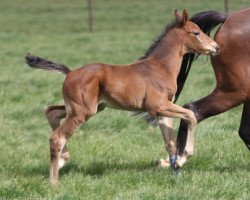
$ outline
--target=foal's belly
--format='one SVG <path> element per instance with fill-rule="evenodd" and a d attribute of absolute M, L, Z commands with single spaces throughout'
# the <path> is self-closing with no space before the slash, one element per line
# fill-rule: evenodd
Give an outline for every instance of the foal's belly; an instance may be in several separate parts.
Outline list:
<path fill-rule="evenodd" d="M 124 95 L 120 96 L 113 94 L 110 95 L 112 96 L 102 95 L 102 96 L 99 102 L 99 104 L 105 104 L 106 107 L 123 110 L 134 111 L 145 110 L 144 102 L 143 101 L 143 97 L 135 97 Z"/>

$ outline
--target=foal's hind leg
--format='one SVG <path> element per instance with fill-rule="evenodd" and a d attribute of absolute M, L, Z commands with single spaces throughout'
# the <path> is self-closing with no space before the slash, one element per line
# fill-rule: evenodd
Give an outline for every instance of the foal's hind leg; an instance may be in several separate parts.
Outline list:
<path fill-rule="evenodd" d="M 68 105 L 69 109 L 67 111 L 67 116 L 63 123 L 54 131 L 50 139 L 50 157 L 51 161 L 50 168 L 50 180 L 52 184 L 56 184 L 58 179 L 59 169 L 59 163 L 61 152 L 67 141 L 73 134 L 77 127 L 78 127 L 94 114 L 94 112 L 88 111 L 90 110 L 86 108 L 82 105 L 77 104 L 74 102 L 70 102 L 70 105 Z"/>
<path fill-rule="evenodd" d="M 250 101 L 248 101 L 244 103 L 243 111 L 241 121 L 239 132 L 239 134 L 241 138 L 244 142 L 250 151 Z"/>
<path fill-rule="evenodd" d="M 60 121 L 64 118 L 66 117 L 67 113 L 65 107 L 65 105 L 55 105 L 53 106 L 47 106 L 44 110 L 44 112 L 46 116 L 53 132 L 54 131 L 60 126 Z M 67 147 L 66 144 L 65 144 L 62 150 L 59 162 L 59 168 L 62 168 L 67 160 L 68 160 L 70 155 Z M 99 112 L 105 109 L 105 105 L 103 104 L 99 104 L 98 107 L 97 112 Z"/>
<path fill-rule="evenodd" d="M 82 91 L 79 91 L 79 87 L 75 87 L 71 79 L 66 79 L 64 83 L 63 90 L 64 97 L 67 114 L 66 118 L 63 122 L 53 133 L 50 139 L 50 180 L 52 184 L 56 184 L 58 180 L 59 170 L 59 163 L 61 152 L 67 141 L 73 134 L 76 129 L 83 123 L 96 113 L 98 108 L 99 89 L 96 84 L 91 84 L 91 82 L 84 84 L 84 88 L 82 87 L 83 90 L 86 91 L 86 87 L 90 92 L 87 92 L 83 95 Z"/>
<path fill-rule="evenodd" d="M 47 106 L 44 110 L 44 112 L 46 116 L 53 132 L 54 131 L 60 126 L 60 123 L 61 119 L 65 118 L 67 114 L 66 111 L 65 106 L 63 105 L 57 105 L 53 106 Z M 59 162 L 59 167 L 62 168 L 65 162 L 65 161 L 69 159 L 69 154 L 67 146 L 65 145 L 62 150 L 62 151 Z"/>

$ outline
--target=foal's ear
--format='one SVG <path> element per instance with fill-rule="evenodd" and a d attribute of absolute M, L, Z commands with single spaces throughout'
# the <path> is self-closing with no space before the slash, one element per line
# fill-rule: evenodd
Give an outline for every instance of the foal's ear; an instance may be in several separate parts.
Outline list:
<path fill-rule="evenodd" d="M 176 21 L 176 22 L 182 24 L 180 25 L 185 26 L 187 21 L 188 21 L 188 14 L 186 10 L 184 8 L 182 16 L 177 10 L 176 8 L 174 13 Z"/>
<path fill-rule="evenodd" d="M 183 13 L 182 20 L 182 24 L 185 25 L 188 20 L 189 17 L 187 12 L 184 8 Z"/>
<path fill-rule="evenodd" d="M 182 21 L 182 17 L 178 11 L 179 10 L 175 9 L 174 14 L 175 18 L 177 23 L 180 23 Z"/>

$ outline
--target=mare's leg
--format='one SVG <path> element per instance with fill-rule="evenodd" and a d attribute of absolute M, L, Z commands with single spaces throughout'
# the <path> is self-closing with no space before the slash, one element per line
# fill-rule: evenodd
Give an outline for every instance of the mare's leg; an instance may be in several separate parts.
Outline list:
<path fill-rule="evenodd" d="M 172 168 L 174 163 L 174 162 L 176 159 L 176 138 L 173 132 L 172 123 L 172 119 L 167 117 L 159 117 L 158 122 L 164 142 L 166 150 L 167 150 L 169 157 L 170 155 L 170 162 L 169 159 L 168 157 L 166 160 L 162 159 L 159 161 L 159 166 L 162 167 L 167 167 L 171 164 Z M 173 162 L 171 162 L 172 161 L 173 159 Z"/>
<path fill-rule="evenodd" d="M 180 159 L 176 161 L 176 163 L 177 167 L 181 167 L 186 161 L 189 156 L 193 155 L 194 149 L 194 133 L 196 125 L 196 119 L 192 111 L 189 110 L 176 105 L 171 102 L 166 102 L 163 104 L 162 102 L 162 105 L 154 111 L 151 113 L 149 110 L 149 114 L 154 115 L 158 115 L 166 117 L 176 118 L 180 118 L 184 120 L 188 125 L 187 143 L 186 144 L 184 150 L 185 153 L 181 155 Z"/>
<path fill-rule="evenodd" d="M 65 106 L 63 105 L 56 105 L 52 106 L 47 106 L 44 110 L 44 112 L 46 116 L 53 132 L 54 131 L 60 126 L 60 123 L 61 119 L 65 118 L 67 114 L 66 111 Z M 65 161 L 69 159 L 69 152 L 67 146 L 65 145 L 62 150 L 62 151 L 59 162 L 59 167 L 62 168 L 65 162 Z"/>
<path fill-rule="evenodd" d="M 241 138 L 244 142 L 250 151 L 250 101 L 248 101 L 244 103 L 243 111 L 241 121 L 239 132 L 239 134 Z"/>
<path fill-rule="evenodd" d="M 216 89 L 211 93 L 211 94 L 195 102 L 186 104 L 184 107 L 192 111 L 193 111 L 198 123 L 207 118 L 211 116 L 217 115 L 234 107 L 241 104 L 242 101 L 238 98 L 237 101 L 235 97 L 239 97 L 240 96 L 239 92 L 235 91 L 236 92 L 228 91 L 228 92 Z M 183 120 L 181 120 L 177 138 L 177 151 L 178 155 L 182 155 L 185 151 L 184 150 L 187 142 L 188 124 Z"/>

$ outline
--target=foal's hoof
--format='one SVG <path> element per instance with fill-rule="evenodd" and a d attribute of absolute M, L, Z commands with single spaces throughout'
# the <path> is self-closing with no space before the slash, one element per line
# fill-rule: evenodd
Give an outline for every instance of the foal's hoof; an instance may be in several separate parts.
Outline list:
<path fill-rule="evenodd" d="M 176 156 L 178 155 L 173 155 L 169 157 L 169 161 L 171 169 L 175 169 L 175 165 L 178 157 Z"/>
<path fill-rule="evenodd" d="M 50 183 L 52 186 L 56 186 L 58 182 L 58 180 L 56 179 L 50 179 Z"/>
<path fill-rule="evenodd" d="M 65 159 L 61 158 L 59 160 L 59 169 L 61 169 L 63 167 L 65 163 Z"/>
<path fill-rule="evenodd" d="M 168 160 L 161 159 L 157 161 L 156 160 L 156 164 L 158 168 L 166 168 L 170 167 L 170 164 Z"/>
<path fill-rule="evenodd" d="M 186 155 L 182 155 L 184 156 L 180 156 L 176 161 L 175 164 L 175 168 L 180 168 L 185 164 L 187 160 L 187 156 Z"/>

